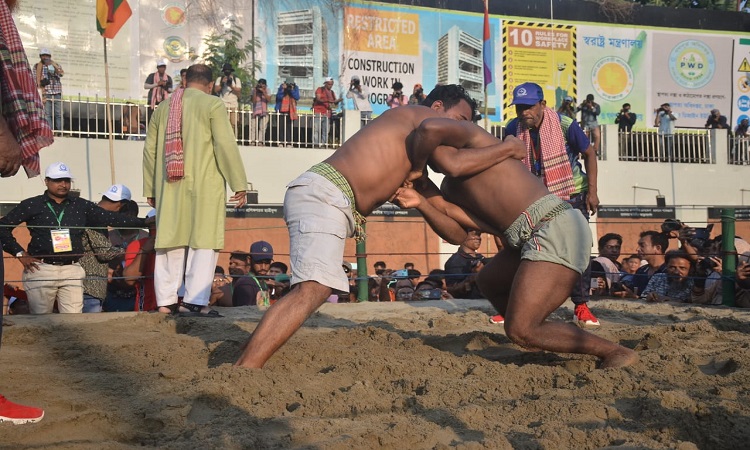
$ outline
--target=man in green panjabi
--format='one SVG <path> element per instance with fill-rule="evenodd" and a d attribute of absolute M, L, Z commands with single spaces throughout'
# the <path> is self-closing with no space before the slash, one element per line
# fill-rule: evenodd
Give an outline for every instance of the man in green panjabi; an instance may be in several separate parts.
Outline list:
<path fill-rule="evenodd" d="M 160 312 L 188 315 L 219 315 L 208 306 L 218 253 L 224 246 L 225 205 L 227 201 L 226 183 L 235 194 L 230 199 L 240 207 L 245 204 L 247 180 L 244 168 L 224 104 L 219 98 L 210 95 L 213 76 L 209 67 L 200 63 L 189 67 L 187 74 L 187 88 L 174 93 L 168 102 L 162 102 L 156 110 L 150 123 L 144 148 L 143 170 L 144 195 L 156 210 L 157 229 L 155 270 L 154 274 L 157 303 Z M 178 306 L 177 292 L 184 277 L 185 289 L 183 303 Z"/>

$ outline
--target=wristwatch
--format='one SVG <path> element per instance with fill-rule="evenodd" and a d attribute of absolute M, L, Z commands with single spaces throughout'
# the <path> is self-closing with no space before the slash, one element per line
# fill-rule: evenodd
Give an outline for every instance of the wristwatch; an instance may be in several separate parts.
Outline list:
<path fill-rule="evenodd" d="M 14 255 L 16 256 L 14 257 L 19 258 L 23 256 L 25 252 L 24 251 L 20 251 Z"/>

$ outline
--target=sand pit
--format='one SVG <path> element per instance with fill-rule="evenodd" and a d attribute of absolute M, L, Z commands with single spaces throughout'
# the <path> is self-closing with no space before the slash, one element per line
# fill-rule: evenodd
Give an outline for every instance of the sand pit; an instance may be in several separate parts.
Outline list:
<path fill-rule="evenodd" d="M 11 316 L 15 325 L 4 328 L 1 390 L 9 399 L 46 408 L 46 417 L 38 424 L 18 426 L 0 423 L 0 448 L 117 449 L 129 448 L 220 449 L 511 449 L 675 448 L 746 449 L 750 440 L 750 311 L 606 300 L 591 303 L 604 326 L 593 332 L 639 351 L 640 363 L 625 369 L 597 370 L 595 358 L 524 351 L 509 342 L 500 326 L 488 324 L 489 303 L 478 301 L 324 305 L 262 371 L 236 369 L 231 365 L 262 314 L 254 308 L 221 309 L 224 319 L 170 318 L 155 314 L 115 313 L 91 315 Z M 572 304 L 565 304 L 551 318 L 562 321 L 572 314 Z"/>

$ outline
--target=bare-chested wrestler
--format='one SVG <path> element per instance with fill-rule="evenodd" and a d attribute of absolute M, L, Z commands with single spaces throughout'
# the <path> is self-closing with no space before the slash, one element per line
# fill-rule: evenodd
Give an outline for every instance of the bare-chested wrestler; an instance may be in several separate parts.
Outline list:
<path fill-rule="evenodd" d="M 564 353 L 580 353 L 601 357 L 601 368 L 623 367 L 635 363 L 638 358 L 634 351 L 589 333 L 569 323 L 546 321 L 547 317 L 567 299 L 573 285 L 588 265 L 592 240 L 587 222 L 581 214 L 549 192 L 542 182 L 527 170 L 519 159 L 508 159 L 470 177 L 445 176 L 441 191 L 425 175 L 414 183 L 416 189 L 401 188 L 393 200 L 403 207 L 416 207 L 439 235 L 455 245 L 465 240 L 467 228 L 474 228 L 502 237 L 504 248 L 478 275 L 479 288 L 505 319 L 504 328 L 509 339 L 522 347 Z M 461 142 L 469 141 L 480 147 L 489 146 L 498 139 L 472 123 L 430 119 L 422 122 L 416 134 L 430 137 L 420 144 L 434 149 L 440 145 L 460 146 Z M 443 167 L 439 161 L 430 161 L 430 165 L 440 172 Z M 423 153 L 425 149 L 414 149 Z"/>
<path fill-rule="evenodd" d="M 284 203 L 284 212 L 290 236 L 290 259 L 294 289 L 268 310 L 253 333 L 236 365 L 251 368 L 260 368 L 300 327 L 307 318 L 324 303 L 333 290 L 348 292 L 349 282 L 340 266 L 346 237 L 361 238 L 364 218 L 376 208 L 391 198 L 408 177 L 420 177 L 433 147 L 418 145 L 424 152 L 418 153 L 412 150 L 424 137 L 414 132 L 426 118 L 444 118 L 451 122 L 472 120 L 476 104 L 460 86 L 449 85 L 436 87 L 422 104 L 430 106 L 408 106 L 388 110 L 349 139 L 328 159 L 314 166 L 289 184 Z M 490 147 L 480 148 L 467 140 L 454 147 L 471 147 L 460 154 L 455 148 L 446 148 L 432 157 L 453 176 L 464 176 L 477 173 L 509 157 L 520 157 L 525 151 L 520 141 L 512 137 L 503 142 L 495 140 Z"/>

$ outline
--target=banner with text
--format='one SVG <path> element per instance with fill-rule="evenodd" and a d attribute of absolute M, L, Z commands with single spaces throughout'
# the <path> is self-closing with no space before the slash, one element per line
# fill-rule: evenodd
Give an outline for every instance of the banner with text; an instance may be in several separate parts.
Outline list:
<path fill-rule="evenodd" d="M 735 42 L 734 55 L 734 60 L 732 70 L 732 84 L 734 88 L 733 109 L 733 123 L 730 123 L 732 130 L 744 119 L 750 120 L 750 37 L 748 38 L 737 38 Z"/>
<path fill-rule="evenodd" d="M 508 20 L 503 22 L 502 49 L 503 69 L 505 85 L 503 102 L 504 120 L 513 119 L 515 114 L 511 107 L 513 88 L 525 82 L 534 82 L 542 87 L 547 106 L 556 110 L 567 96 L 577 97 L 576 42 L 576 28 L 571 25 L 551 24 Z"/>
<path fill-rule="evenodd" d="M 676 127 L 703 128 L 712 109 L 718 109 L 729 118 L 731 113 L 732 53 L 733 39 L 729 37 L 710 36 L 704 35 L 687 36 L 683 34 L 654 32 L 652 36 L 652 91 L 649 99 L 651 103 L 650 113 L 653 120 L 655 110 L 663 103 L 669 103 L 677 118 Z"/>
<path fill-rule="evenodd" d="M 598 120 L 599 124 L 613 124 L 624 103 L 630 103 L 632 111 L 637 114 L 636 128 L 642 128 L 652 125 L 651 114 L 646 114 L 647 106 L 646 102 L 648 87 L 646 64 L 651 59 L 646 56 L 649 50 L 647 32 L 633 28 L 588 26 L 580 25 L 578 29 L 579 52 L 578 61 L 578 82 L 579 98 L 573 99 L 580 104 L 587 94 L 593 94 L 602 109 Z"/>

